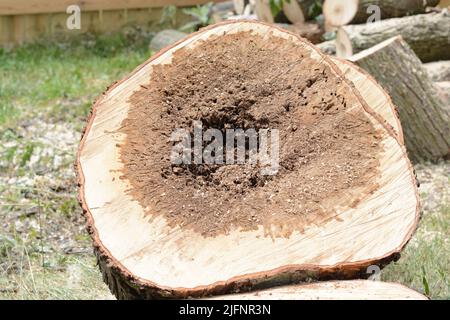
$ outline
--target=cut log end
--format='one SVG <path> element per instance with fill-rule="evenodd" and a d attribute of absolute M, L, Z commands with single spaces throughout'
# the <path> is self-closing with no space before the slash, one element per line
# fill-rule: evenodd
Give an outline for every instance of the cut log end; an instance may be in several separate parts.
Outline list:
<path fill-rule="evenodd" d="M 78 151 L 77 163 L 80 198 L 102 273 L 112 292 L 119 298 L 181 298 L 230 293 L 241 289 L 315 279 L 347 279 L 367 276 L 367 267 L 374 264 L 381 267 L 397 258 L 417 227 L 419 212 L 418 192 L 411 164 L 407 158 L 395 114 L 387 99 L 372 97 L 366 93 L 372 80 L 364 81 L 365 75 L 349 64 L 339 67 L 306 40 L 282 29 L 253 21 L 228 21 L 201 30 L 155 55 L 124 79 L 111 87 L 96 103 Z M 244 174 L 233 180 L 226 174 L 245 169 L 221 167 L 215 171 L 189 171 L 193 167 L 174 167 L 167 158 L 171 145 L 167 142 L 171 132 L 164 129 L 195 119 L 197 107 L 203 105 L 206 99 L 215 106 L 202 108 L 201 119 L 205 124 L 246 126 L 253 125 L 273 126 L 280 129 L 282 140 L 281 159 L 292 160 L 284 163 L 284 174 L 262 183 L 251 175 Z M 320 143 L 327 143 L 327 150 L 335 150 L 333 159 L 317 173 L 327 155 L 320 155 Z M 330 186 L 315 194 L 330 194 L 330 198 L 313 196 L 303 181 L 313 181 L 310 185 Z M 345 165 L 353 161 L 352 179 L 329 184 L 340 173 L 349 178 Z M 304 140 L 309 147 L 312 133 L 318 148 L 291 148 L 295 143 Z M 217 71 L 227 80 L 223 84 L 207 79 Z M 282 46 L 290 54 L 285 56 L 274 55 L 274 49 Z M 182 105 L 176 105 L 178 97 L 189 97 Z M 305 161 L 297 157 L 307 151 L 310 160 Z M 242 186 L 247 186 L 244 200 L 238 191 Z M 194 69 L 188 63 L 195 63 L 196 71 L 188 78 L 186 73 Z M 213 208 L 227 209 L 217 217 Z M 233 52 L 245 50 L 239 60 Z M 280 124 L 271 121 L 273 115 L 281 119 Z M 339 128 L 333 127 L 337 118 L 341 119 Z M 261 68 L 257 61 L 270 61 Z M 222 192 L 220 197 L 207 195 Z M 238 200 L 229 195 L 231 189 Z M 301 201 L 313 197 L 316 201 Z M 297 126 L 300 119 L 305 126 Z M 246 73 L 235 73 L 242 68 Z M 205 179 L 209 174 L 212 184 Z"/>
<path fill-rule="evenodd" d="M 294 23 L 300 24 L 305 22 L 305 16 L 301 8 L 298 3 L 294 0 L 288 2 L 286 1 L 283 2 L 283 11 L 286 16 L 290 22 L 296 24 Z"/>
<path fill-rule="evenodd" d="M 237 15 L 243 15 L 244 11 L 245 8 L 248 3 L 248 1 L 244 0 L 233 0 L 234 8 Z"/>
<path fill-rule="evenodd" d="M 394 0 L 354 0 L 350 1 L 334 0 L 325 0 L 323 13 L 326 21 L 337 26 L 341 26 L 349 24 L 363 24 L 375 19 L 381 19 L 382 20 L 413 15 L 425 13 L 427 8 L 434 6 L 440 1 L 438 0 L 426 0 L 422 1 L 414 0 L 404 0 L 400 1 Z"/>
<path fill-rule="evenodd" d="M 356 62 L 368 57 L 378 52 L 379 52 L 385 48 L 390 46 L 394 43 L 404 43 L 403 37 L 399 35 L 386 40 L 372 47 L 360 52 L 353 55 L 345 56 L 349 61 Z M 345 36 L 341 35 L 340 41 L 341 39 L 345 44 L 348 37 L 348 35 L 345 39 Z"/>
<path fill-rule="evenodd" d="M 340 28 L 337 30 L 335 43 L 336 47 L 336 55 L 341 58 L 348 58 L 352 56 L 353 54 L 353 48 L 352 43 L 347 33 L 343 28 Z"/>
<path fill-rule="evenodd" d="M 345 25 L 351 22 L 353 18 L 356 14 L 358 9 L 358 0 L 348 0 L 344 1 L 340 0 L 325 0 L 323 7 L 323 13 L 326 23 L 332 26 L 340 26 Z"/>

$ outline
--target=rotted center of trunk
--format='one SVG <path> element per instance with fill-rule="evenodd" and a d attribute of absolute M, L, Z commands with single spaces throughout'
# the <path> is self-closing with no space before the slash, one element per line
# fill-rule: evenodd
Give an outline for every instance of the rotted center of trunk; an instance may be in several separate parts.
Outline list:
<path fill-rule="evenodd" d="M 151 79 L 130 97 L 131 107 L 121 129 L 127 136 L 121 148 L 121 158 L 124 165 L 122 178 L 128 180 L 131 186 L 130 194 L 152 215 L 162 215 L 170 226 L 190 229 L 205 236 L 215 236 L 237 230 L 254 230 L 262 226 L 271 237 L 288 236 L 294 231 L 301 231 L 311 223 L 321 224 L 335 214 L 337 208 L 354 206 L 377 188 L 376 180 L 379 173 L 379 155 L 382 151 L 381 135 L 373 126 L 356 97 L 335 73 L 324 63 L 312 58 L 303 45 L 273 36 L 263 38 L 247 31 L 208 39 L 192 49 L 184 48 L 176 51 L 170 64 L 154 66 Z"/>

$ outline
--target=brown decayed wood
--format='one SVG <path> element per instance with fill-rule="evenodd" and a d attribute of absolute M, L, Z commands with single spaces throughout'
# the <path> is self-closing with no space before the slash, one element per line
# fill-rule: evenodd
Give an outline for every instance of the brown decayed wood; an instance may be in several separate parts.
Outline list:
<path fill-rule="evenodd" d="M 356 87 L 361 93 L 367 104 L 369 104 L 369 101 L 364 94 L 372 94 L 381 97 L 385 101 L 381 107 L 380 105 L 380 110 L 374 110 L 377 114 L 376 116 L 377 120 L 384 124 L 389 128 L 391 128 L 399 141 L 404 144 L 403 138 L 404 136 L 400 120 L 398 114 L 398 110 L 388 93 L 381 86 L 368 72 L 347 60 L 342 59 L 335 57 L 331 57 L 332 61 L 338 66 L 346 78 L 353 82 Z M 364 83 L 356 83 L 358 81 L 371 83 L 366 87 L 367 91 L 363 91 Z M 361 75 L 361 78 L 354 77 L 350 74 Z"/>
<path fill-rule="evenodd" d="M 151 80 L 129 98 L 130 109 L 120 131 L 127 136 L 121 147 L 121 161 L 124 165 L 123 176 L 131 185 L 130 195 L 140 203 L 152 217 L 160 213 L 172 227 L 191 228 L 206 236 L 226 234 L 238 226 L 242 231 L 254 230 L 263 225 L 266 235 L 287 237 L 295 230 L 301 230 L 335 215 L 335 207 L 350 204 L 353 208 L 378 188 L 376 182 L 380 176 L 381 133 L 371 123 L 363 109 L 352 110 L 352 93 L 342 90 L 342 80 L 328 67 L 308 56 L 308 50 L 290 40 L 241 32 L 212 38 L 193 48 L 182 48 L 173 54 L 171 63 L 153 67 Z M 186 165 L 174 165 L 169 158 L 172 146 L 167 140 L 174 128 L 192 129 L 192 121 L 202 121 L 202 131 L 217 129 L 224 133 L 227 128 L 235 128 L 259 130 L 266 128 L 279 130 L 279 168 L 275 176 L 261 174 L 261 166 L 208 164 Z M 273 56 L 274 50 L 281 51 L 284 55 Z M 307 186 L 303 181 L 312 181 Z"/>

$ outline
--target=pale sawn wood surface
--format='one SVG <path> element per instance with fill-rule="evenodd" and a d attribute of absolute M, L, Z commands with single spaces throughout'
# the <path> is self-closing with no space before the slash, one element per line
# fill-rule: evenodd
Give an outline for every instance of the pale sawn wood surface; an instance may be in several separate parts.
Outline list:
<path fill-rule="evenodd" d="M 332 281 L 307 284 L 290 285 L 262 290 L 252 292 L 223 295 L 211 298 L 215 300 L 428 300 L 427 297 L 419 293 L 400 284 L 368 280 L 350 280 L 346 281 Z"/>

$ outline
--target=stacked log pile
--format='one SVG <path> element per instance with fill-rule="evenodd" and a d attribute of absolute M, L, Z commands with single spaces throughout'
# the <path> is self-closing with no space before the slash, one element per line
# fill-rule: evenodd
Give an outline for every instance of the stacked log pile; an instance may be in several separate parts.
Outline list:
<path fill-rule="evenodd" d="M 414 162 L 427 161 L 435 162 L 440 159 L 448 157 L 450 150 L 450 110 L 445 107 L 444 101 L 440 98 L 436 87 L 421 62 L 401 36 L 397 36 L 387 40 L 371 48 L 350 57 L 352 61 L 367 71 L 388 91 L 396 106 L 401 120 L 406 144 L 410 157 Z M 430 69 L 434 70 L 435 66 L 431 65 Z"/>
<path fill-rule="evenodd" d="M 381 0 L 353 0 L 349 1 L 335 0 L 325 0 L 323 8 L 325 24 L 336 30 L 336 39 L 320 43 L 318 47 L 325 53 L 349 60 L 369 72 L 388 93 L 396 106 L 403 127 L 406 145 L 411 159 L 415 162 L 430 161 L 435 162 L 449 157 L 450 147 L 450 17 L 447 1 L 430 0 L 422 1 L 409 0 L 403 1 Z"/>
<path fill-rule="evenodd" d="M 401 35 L 413 50 L 418 57 L 424 62 L 443 60 L 450 60 L 450 43 L 449 39 L 450 21 L 450 15 L 447 9 L 440 12 L 434 12 L 423 14 L 377 21 L 372 23 L 342 26 L 338 28 L 336 40 L 338 56 L 346 58 L 361 51 L 369 48 L 396 35 Z"/>

